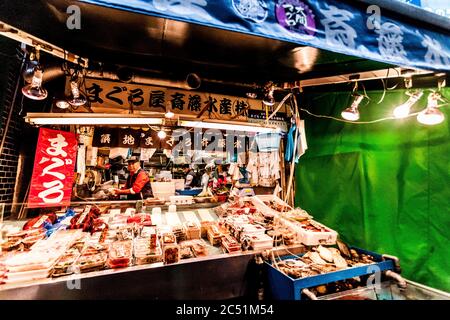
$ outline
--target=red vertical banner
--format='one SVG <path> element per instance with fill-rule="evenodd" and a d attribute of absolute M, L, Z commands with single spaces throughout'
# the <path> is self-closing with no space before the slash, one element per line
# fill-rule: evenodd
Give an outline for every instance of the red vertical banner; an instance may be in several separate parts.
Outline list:
<path fill-rule="evenodd" d="M 77 151 L 77 144 L 76 134 L 63 131 L 40 128 L 34 163 L 33 173 L 30 188 L 28 204 L 30 208 L 46 207 L 65 206 L 70 204 Z"/>

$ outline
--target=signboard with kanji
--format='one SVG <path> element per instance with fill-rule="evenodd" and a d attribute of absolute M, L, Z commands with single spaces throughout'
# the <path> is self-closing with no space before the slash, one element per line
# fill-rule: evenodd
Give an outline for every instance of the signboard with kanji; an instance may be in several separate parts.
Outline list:
<path fill-rule="evenodd" d="M 87 98 L 90 103 L 93 110 L 97 112 L 106 112 L 116 110 L 148 111 L 164 113 L 170 110 L 176 114 L 196 116 L 200 119 L 219 119 L 224 120 L 247 121 L 249 109 L 260 110 L 263 108 L 262 100 L 192 91 L 136 84 L 130 84 L 96 79 L 86 78 L 85 81 Z"/>

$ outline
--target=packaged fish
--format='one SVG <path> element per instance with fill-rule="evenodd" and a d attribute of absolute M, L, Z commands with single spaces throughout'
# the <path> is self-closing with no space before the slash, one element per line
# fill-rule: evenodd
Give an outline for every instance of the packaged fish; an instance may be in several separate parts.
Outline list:
<path fill-rule="evenodd" d="M 163 254 L 164 264 L 168 264 L 175 263 L 179 262 L 180 258 L 180 249 L 178 245 L 176 244 L 167 244 L 169 245 L 165 245 L 163 249 Z"/>
<path fill-rule="evenodd" d="M 126 267 L 130 265 L 132 259 L 133 249 L 133 243 L 129 239 L 124 241 L 119 241 L 111 243 L 109 247 L 108 259 L 107 263 L 109 268 L 117 268 Z"/>

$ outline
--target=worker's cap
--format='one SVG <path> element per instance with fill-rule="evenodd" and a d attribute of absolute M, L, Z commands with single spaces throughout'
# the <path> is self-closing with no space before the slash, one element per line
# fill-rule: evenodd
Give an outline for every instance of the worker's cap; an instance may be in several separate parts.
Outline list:
<path fill-rule="evenodd" d="M 134 163 L 139 161 L 139 158 L 136 156 L 132 156 L 126 160 L 128 161 L 126 162 L 130 163 Z"/>

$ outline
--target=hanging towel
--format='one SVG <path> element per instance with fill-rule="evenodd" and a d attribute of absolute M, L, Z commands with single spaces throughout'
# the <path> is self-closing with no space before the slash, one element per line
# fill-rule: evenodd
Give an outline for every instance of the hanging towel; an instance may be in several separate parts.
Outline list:
<path fill-rule="evenodd" d="M 294 124 L 293 123 L 288 133 L 287 134 L 287 141 L 285 155 L 285 161 L 290 162 L 292 161 L 294 148 L 294 136 L 296 129 L 296 125 Z"/>
<path fill-rule="evenodd" d="M 156 149 L 154 148 L 149 149 L 147 148 L 141 148 L 141 153 L 140 160 L 145 161 L 149 161 L 150 159 L 156 151 Z"/>
<path fill-rule="evenodd" d="M 304 119 L 300 121 L 299 130 L 299 135 L 297 139 L 297 149 L 295 163 L 299 163 L 298 162 L 300 158 L 306 151 L 308 147 L 307 145 L 305 129 L 304 123 Z"/>

